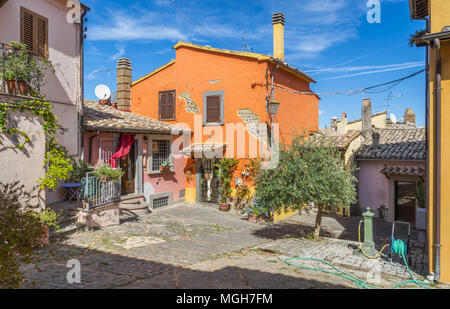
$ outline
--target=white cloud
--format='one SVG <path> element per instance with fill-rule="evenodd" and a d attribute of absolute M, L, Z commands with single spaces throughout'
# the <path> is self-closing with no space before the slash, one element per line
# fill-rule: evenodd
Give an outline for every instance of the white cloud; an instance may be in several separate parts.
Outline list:
<path fill-rule="evenodd" d="M 125 55 L 126 51 L 126 46 L 123 44 L 118 43 L 118 44 L 115 45 L 116 49 L 117 49 L 117 53 L 110 57 L 110 61 L 115 61 L 121 57 Z"/>

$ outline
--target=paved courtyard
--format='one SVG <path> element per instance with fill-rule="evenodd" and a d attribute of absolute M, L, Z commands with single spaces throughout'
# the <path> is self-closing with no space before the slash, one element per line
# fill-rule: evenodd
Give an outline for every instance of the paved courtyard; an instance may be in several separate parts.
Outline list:
<path fill-rule="evenodd" d="M 355 287 L 350 281 L 320 272 L 295 268 L 283 262 L 284 258 L 297 257 L 320 258 L 366 281 L 368 272 L 376 267 L 373 261 L 352 253 L 358 242 L 345 238 L 337 226 L 333 226 L 337 221 L 334 217 L 325 218 L 324 239 L 318 242 L 310 241 L 307 236 L 312 229 L 311 219 L 313 215 L 296 216 L 276 224 L 262 223 L 256 224 L 250 223 L 239 214 L 223 213 L 212 207 L 197 205 L 180 205 L 156 211 L 150 215 L 138 218 L 123 218 L 121 225 L 99 230 L 79 233 L 68 236 L 41 250 L 35 264 L 23 266 L 27 279 L 24 288 L 344 288 Z M 389 288 L 408 276 L 403 267 L 379 260 L 380 280 L 376 285 Z M 81 283 L 68 284 L 67 273 L 71 270 L 66 263 L 72 259 L 79 260 L 81 268 Z M 328 270 L 331 268 L 307 261 L 308 266 L 320 267 Z M 352 219 L 341 219 L 351 225 Z M 421 260 L 418 254 L 413 260 Z"/>

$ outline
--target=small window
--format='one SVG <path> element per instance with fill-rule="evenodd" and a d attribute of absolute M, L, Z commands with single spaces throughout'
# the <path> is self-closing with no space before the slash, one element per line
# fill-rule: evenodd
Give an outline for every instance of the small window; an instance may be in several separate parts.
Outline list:
<path fill-rule="evenodd" d="M 151 172 L 156 172 L 160 170 L 160 167 L 163 162 L 171 160 L 170 159 L 171 144 L 170 140 L 153 140 L 152 143 L 152 157 Z"/>
<path fill-rule="evenodd" d="M 173 91 L 169 91 L 159 92 L 159 120 L 175 120 L 175 99 L 176 93 L 173 89 Z"/>
<path fill-rule="evenodd" d="M 48 19 L 33 12 L 24 8 L 21 8 L 21 42 L 24 43 L 29 51 L 43 58 L 48 58 Z"/>
<path fill-rule="evenodd" d="M 204 95 L 204 102 L 203 123 L 205 125 L 220 125 L 224 123 L 224 91 L 215 91 L 213 92 L 206 92 Z"/>

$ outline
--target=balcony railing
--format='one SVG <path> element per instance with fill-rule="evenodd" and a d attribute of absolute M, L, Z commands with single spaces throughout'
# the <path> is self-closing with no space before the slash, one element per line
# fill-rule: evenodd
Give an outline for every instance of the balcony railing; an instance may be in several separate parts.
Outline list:
<path fill-rule="evenodd" d="M 118 202 L 120 202 L 121 198 L 121 180 L 116 181 L 102 180 L 95 176 L 93 172 L 89 172 L 84 179 L 82 184 L 82 188 L 81 192 L 82 198 L 86 203 L 86 207 L 88 210 L 96 207 Z"/>
<path fill-rule="evenodd" d="M 46 71 L 51 66 L 50 62 L 45 59 L 40 57 L 33 53 L 11 45 L 0 43 L 0 93 L 33 97 L 39 95 L 40 93 Z"/>

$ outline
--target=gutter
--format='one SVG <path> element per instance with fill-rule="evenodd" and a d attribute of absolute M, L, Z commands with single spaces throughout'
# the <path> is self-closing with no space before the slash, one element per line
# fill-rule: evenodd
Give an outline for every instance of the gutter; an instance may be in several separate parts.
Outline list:
<path fill-rule="evenodd" d="M 84 128 L 79 124 L 83 123 L 81 122 L 84 112 L 84 20 L 87 13 L 90 9 L 86 6 L 82 4 L 83 12 L 81 16 L 80 29 L 80 86 L 80 93 L 81 99 L 80 106 L 80 111 L 78 115 L 78 121 L 80 132 L 81 132 L 79 142 L 80 144 L 78 148 L 79 154 L 81 157 L 81 159 L 84 159 Z"/>
<path fill-rule="evenodd" d="M 434 183 L 434 238 L 434 242 L 433 246 L 435 251 L 435 281 L 439 283 L 440 277 L 440 250 L 442 246 L 441 243 L 441 222 L 440 218 L 441 214 L 441 194 L 440 190 L 441 186 L 441 101 L 442 97 L 441 78 L 442 65 L 441 60 L 441 43 L 439 38 L 435 38 L 433 41 L 434 47 L 436 67 L 435 86 L 435 105 L 434 118 L 435 122 L 434 131 Z"/>

